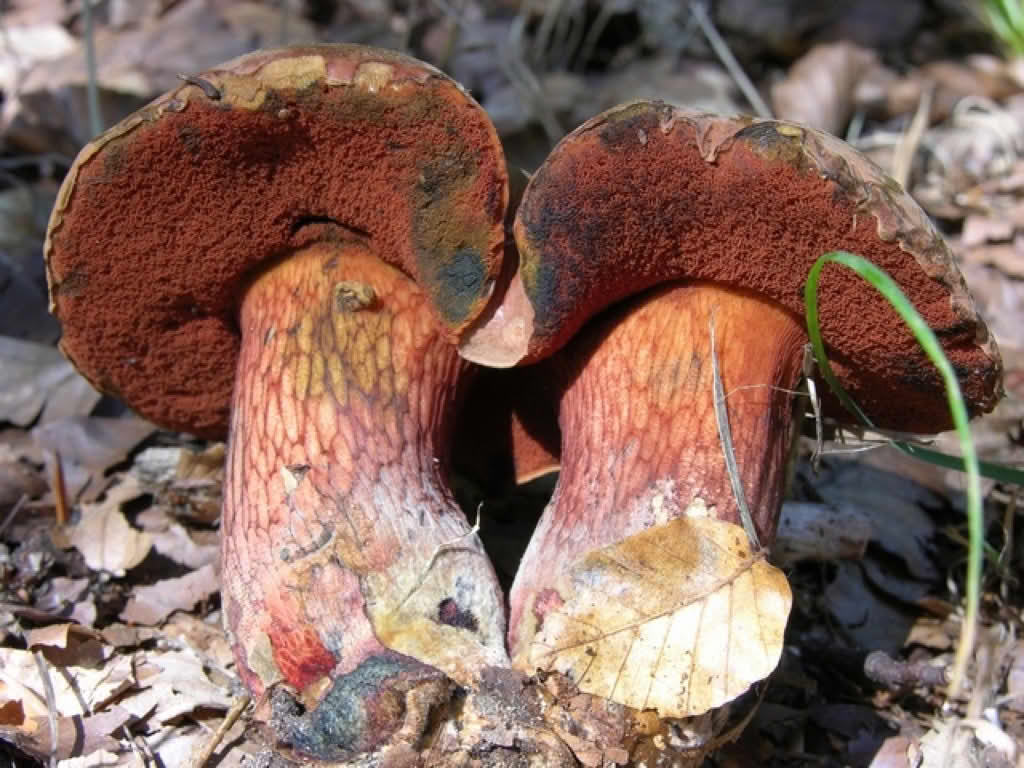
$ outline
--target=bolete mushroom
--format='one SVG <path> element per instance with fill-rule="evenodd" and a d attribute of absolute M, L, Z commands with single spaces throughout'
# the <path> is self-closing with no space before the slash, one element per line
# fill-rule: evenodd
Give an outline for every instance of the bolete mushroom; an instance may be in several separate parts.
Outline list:
<path fill-rule="evenodd" d="M 402 726 L 406 711 L 427 712 L 431 685 L 471 684 L 486 665 L 507 665 L 503 599 L 488 558 L 450 494 L 445 474 L 453 403 L 465 366 L 453 345 L 486 304 L 500 269 L 508 191 L 504 158 L 495 132 L 484 112 L 457 84 L 427 65 L 396 53 L 348 44 L 253 52 L 186 81 L 84 147 L 61 188 L 45 244 L 52 306 L 63 327 L 62 349 L 89 380 L 163 426 L 229 440 L 223 513 L 223 612 L 242 678 L 256 696 L 283 682 L 309 711 L 282 715 L 290 740 L 307 753 L 325 757 L 374 749 Z"/>
<path fill-rule="evenodd" d="M 475 362 L 504 368 L 552 356 L 561 372 L 562 475 L 521 564 L 510 594 L 510 655 L 528 673 L 538 668 L 566 673 L 583 691 L 668 717 L 695 716 L 727 701 L 773 668 L 781 642 L 757 616 L 771 614 L 775 634 L 787 595 L 762 600 L 756 583 L 720 580 L 706 568 L 707 558 L 735 548 L 738 575 L 764 556 L 746 537 L 720 439 L 713 388 L 716 372 L 722 383 L 738 473 L 760 547 L 770 547 L 778 520 L 786 460 L 794 428 L 793 403 L 804 353 L 803 286 L 811 265 L 824 252 L 841 249 L 859 253 L 892 274 L 941 340 L 974 414 L 992 409 L 1000 394 L 1001 360 L 940 235 L 912 199 L 875 166 L 839 139 L 788 122 L 714 117 L 655 102 L 638 102 L 611 109 L 581 126 L 560 143 L 533 177 L 518 209 L 515 230 L 521 262 L 501 298 L 461 343 L 461 354 Z M 835 370 L 855 399 L 882 428 L 931 433 L 951 426 L 939 375 L 894 312 L 870 286 L 846 270 L 829 267 L 820 290 L 823 332 Z M 734 524 L 739 534 L 697 541 L 679 539 L 719 531 L 708 520 Z M 774 657 L 755 661 L 758 642 L 775 648 Z M 676 594 L 686 578 L 701 582 L 692 595 Z M 742 601 L 753 606 L 741 622 L 733 612 Z M 849 419 L 833 401 L 826 400 L 826 413 Z"/>

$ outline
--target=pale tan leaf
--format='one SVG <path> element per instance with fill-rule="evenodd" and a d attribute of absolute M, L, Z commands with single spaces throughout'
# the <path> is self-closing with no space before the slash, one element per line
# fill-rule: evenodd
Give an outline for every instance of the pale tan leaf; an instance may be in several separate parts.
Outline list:
<path fill-rule="evenodd" d="M 83 504 L 80 523 L 65 530 L 67 545 L 78 549 L 91 569 L 97 571 L 107 571 L 118 576 L 124 575 L 125 571 L 139 564 L 149 552 L 153 541 L 149 534 L 138 531 L 129 524 L 120 510 L 121 504 L 138 496 L 143 492 L 131 476 L 126 476 L 122 483 L 110 489 L 104 501 L 94 504 Z"/>
<path fill-rule="evenodd" d="M 153 545 L 156 551 L 169 558 L 190 568 L 197 569 L 207 565 L 215 563 L 219 552 L 219 546 L 215 544 L 197 544 L 182 525 L 174 523 L 165 530 L 152 533 L 153 539 Z"/>
<path fill-rule="evenodd" d="M 110 710 L 90 716 L 57 717 L 57 741 L 55 749 L 48 721 L 33 722 L 16 731 L 0 732 L 20 748 L 37 759 L 44 762 L 54 753 L 58 760 L 88 755 L 100 749 L 116 749 L 119 743 L 109 735 L 118 730 L 132 719 L 132 714 L 115 705 Z"/>
<path fill-rule="evenodd" d="M 656 709 L 661 717 L 688 717 L 698 715 L 731 701 L 770 673 L 778 663 L 792 598 L 785 575 L 751 551 L 742 527 L 706 517 L 685 516 L 641 532 L 612 547 L 592 552 L 568 569 L 554 587 L 565 603 L 548 613 L 529 650 L 528 667 L 560 671 L 574 680 L 581 690 L 638 709 Z"/>
<path fill-rule="evenodd" d="M 106 652 L 98 633 L 88 628 L 72 623 L 65 623 L 46 626 L 29 631 L 26 639 L 30 650 L 41 650 L 49 663 L 59 667 L 76 666 L 94 666 L 102 661 Z"/>
<path fill-rule="evenodd" d="M 795 63 L 786 78 L 774 84 L 771 91 L 773 109 L 778 117 L 808 125 L 841 136 L 854 109 L 854 93 L 862 77 L 873 67 L 877 66 L 877 55 L 872 51 L 848 42 L 818 44 Z"/>
<path fill-rule="evenodd" d="M 219 580 L 213 566 L 208 564 L 179 578 L 167 579 L 152 585 L 136 588 L 133 596 L 119 616 L 123 621 L 142 624 L 157 624 L 176 610 L 189 610 L 198 602 L 205 599 L 219 588 Z"/>
<path fill-rule="evenodd" d="M 0 421 L 9 421 L 24 428 L 37 419 L 45 405 L 46 411 L 39 419 L 39 423 L 44 424 L 54 420 L 87 413 L 94 407 L 100 396 L 75 370 L 55 347 L 0 336 Z"/>
<path fill-rule="evenodd" d="M 132 659 L 126 655 L 118 655 L 110 658 L 100 666 L 50 668 L 49 677 L 54 690 L 58 716 L 86 715 L 96 710 L 113 697 L 132 687 L 135 683 Z M 27 718 L 45 722 L 48 712 L 44 684 L 32 651 L 0 648 L 0 706 L 9 701 L 20 702 Z"/>

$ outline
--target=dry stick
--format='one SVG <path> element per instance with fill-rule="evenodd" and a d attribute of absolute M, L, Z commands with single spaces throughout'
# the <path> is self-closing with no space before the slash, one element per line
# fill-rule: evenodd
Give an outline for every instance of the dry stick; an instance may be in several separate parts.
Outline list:
<path fill-rule="evenodd" d="M 190 764 L 190 768 L 203 768 L 219 745 L 249 704 L 251 699 L 247 693 L 237 698 L 212 736 L 199 752 L 195 754 Z"/>
<path fill-rule="evenodd" d="M 59 452 L 53 451 L 52 489 L 55 499 L 55 521 L 58 526 L 65 525 L 69 519 L 69 508 L 62 462 Z"/>
<path fill-rule="evenodd" d="M 741 483 L 733 447 L 725 397 L 716 354 L 714 315 L 712 311 L 709 321 L 711 338 L 710 347 L 713 381 L 713 402 L 717 426 L 732 490 L 739 510 L 742 524 L 754 551 L 761 551 L 761 545 L 745 498 L 745 494 Z"/>
<path fill-rule="evenodd" d="M 0 536 L 5 531 L 28 501 L 28 496 L 26 493 L 22 493 L 2 522 L 0 522 Z"/>
<path fill-rule="evenodd" d="M 708 14 L 703 2 L 696 1 L 690 3 L 690 13 L 697 23 L 715 54 L 723 64 L 759 117 L 766 118 L 773 118 L 772 112 L 729 48 L 727 44 L 714 26 Z"/>
<path fill-rule="evenodd" d="M 928 125 L 932 99 L 935 87 L 934 83 L 928 82 L 923 90 L 915 113 L 907 130 L 902 137 L 896 149 L 892 164 L 892 176 L 902 187 L 906 188 L 910 175 L 913 159 Z"/>
<path fill-rule="evenodd" d="M 816 390 L 816 385 L 813 377 L 815 365 L 815 360 L 812 346 L 809 342 L 804 348 L 804 355 L 802 363 L 802 370 L 807 392 L 815 418 L 816 441 L 815 450 L 811 458 L 812 469 L 816 472 L 820 469 L 820 458 L 823 452 L 823 428 L 820 402 Z"/>
<path fill-rule="evenodd" d="M 1014 550 L 1014 536 L 1015 532 L 1014 523 L 1016 515 L 1018 494 L 1013 491 L 1005 507 L 1003 520 L 1004 538 L 1004 545 L 1000 553 L 997 565 L 1002 576 L 1000 586 L 1000 593 L 1004 600 L 1008 597 L 1009 584 L 1006 575 L 1010 573 L 1010 563 Z"/>
<path fill-rule="evenodd" d="M 102 131 L 103 123 L 98 94 L 98 81 L 95 45 L 94 22 L 92 6 L 93 0 L 83 0 L 83 10 L 85 26 L 85 34 L 86 64 L 88 77 L 87 88 L 87 95 L 89 122 L 91 135 L 96 136 Z"/>
<path fill-rule="evenodd" d="M 582 14 L 583 10 L 582 6 L 574 6 L 568 13 L 564 14 L 564 22 L 561 26 L 565 28 L 562 37 L 562 53 L 556 63 L 556 67 L 561 70 L 569 70 L 574 54 L 578 49 L 583 37 L 583 30 L 585 26 L 585 19 Z"/>
<path fill-rule="evenodd" d="M 496 62 L 499 68 L 516 90 L 536 112 L 536 116 L 550 141 L 554 143 L 562 138 L 565 132 L 551 108 L 547 105 L 539 82 L 522 58 L 522 37 L 526 21 L 521 11 L 512 22 L 508 36 L 508 44 L 499 47 Z M 468 22 L 445 0 L 431 0 L 435 5 L 465 31 L 471 31 L 472 25 Z M 513 55 L 508 52 L 514 48 L 516 53 Z"/>
<path fill-rule="evenodd" d="M 40 650 L 35 650 L 33 656 L 44 688 L 47 704 L 51 743 L 49 759 L 50 768 L 55 768 L 57 764 L 57 755 L 59 734 L 58 729 L 56 696 L 49 673 L 45 658 Z"/>
<path fill-rule="evenodd" d="M 908 662 L 895 659 L 883 651 L 873 651 L 866 656 L 863 663 L 863 671 L 865 676 L 874 683 L 896 690 L 923 686 L 933 688 L 948 685 L 948 668 L 944 666 L 935 666 L 926 661 Z"/>
<path fill-rule="evenodd" d="M 546 62 L 546 57 L 555 29 L 556 23 L 561 14 L 563 0 L 552 0 L 547 5 L 535 38 L 531 56 L 532 62 L 536 65 L 544 66 Z"/>
<path fill-rule="evenodd" d="M 582 73 L 586 65 L 592 57 L 600 37 L 613 16 L 612 3 L 606 2 L 601 4 L 598 14 L 584 39 L 572 68 L 574 72 Z"/>
<path fill-rule="evenodd" d="M 124 739 L 128 744 L 138 764 L 142 768 L 146 768 L 146 762 L 126 725 L 121 725 L 121 731 Z"/>

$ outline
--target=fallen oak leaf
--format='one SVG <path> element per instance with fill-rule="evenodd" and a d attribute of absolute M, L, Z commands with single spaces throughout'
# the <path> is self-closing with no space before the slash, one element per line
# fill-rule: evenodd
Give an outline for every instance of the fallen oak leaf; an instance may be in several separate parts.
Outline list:
<path fill-rule="evenodd" d="M 646 530 L 612 546 L 588 554 L 566 571 L 550 598 L 557 604 L 547 612 L 529 650 L 528 667 L 561 672 L 572 679 L 581 690 L 639 710 L 656 709 L 660 717 L 687 718 L 726 704 L 769 675 L 778 663 L 792 597 L 785 575 L 751 550 L 741 526 L 692 513 Z"/>
<path fill-rule="evenodd" d="M 59 667 L 59 673 L 49 675 L 55 692 L 57 715 L 67 717 L 79 715 L 84 716 L 100 710 L 109 702 L 135 686 L 136 682 L 132 658 L 127 655 L 113 655 L 100 665 Z M 49 712 L 42 679 L 33 652 L 19 649 L 0 648 L 0 708 L 11 702 L 18 702 L 23 709 L 25 719 L 43 723 L 47 722 Z"/>
<path fill-rule="evenodd" d="M 55 533 L 54 543 L 63 548 L 73 547 L 79 550 L 89 568 L 95 571 L 107 571 L 116 576 L 123 576 L 125 572 L 142 562 L 152 547 L 152 537 L 147 533 L 138 531 L 129 524 L 120 510 L 122 504 L 143 494 L 143 490 L 132 476 L 127 475 L 120 484 L 108 489 L 106 497 L 102 502 L 82 504 L 81 520 L 76 524 Z"/>
<path fill-rule="evenodd" d="M 46 626 L 28 631 L 26 639 L 29 650 L 37 650 L 42 651 L 48 662 L 59 667 L 82 666 L 95 666 L 104 660 L 107 652 L 98 633 L 87 627 L 72 623 L 64 623 Z"/>
<path fill-rule="evenodd" d="M 212 564 L 208 564 L 179 578 L 166 579 L 149 586 L 140 587 L 134 590 L 134 594 L 119 617 L 122 621 L 140 624 L 158 624 L 176 610 L 189 610 L 198 602 L 205 599 L 219 589 L 219 580 Z"/>
<path fill-rule="evenodd" d="M 52 753 L 58 760 L 88 755 L 100 749 L 117 749 L 118 741 L 110 736 L 134 719 L 133 714 L 115 704 L 110 710 L 88 716 L 75 715 L 58 718 L 58 737 L 56 747 L 52 744 L 50 728 L 44 726 L 19 729 L 6 729 L 0 726 L 0 734 L 11 741 L 22 750 L 44 763 Z"/>

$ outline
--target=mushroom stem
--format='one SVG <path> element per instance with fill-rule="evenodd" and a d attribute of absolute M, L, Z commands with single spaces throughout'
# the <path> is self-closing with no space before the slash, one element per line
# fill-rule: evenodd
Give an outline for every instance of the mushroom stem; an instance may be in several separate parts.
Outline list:
<path fill-rule="evenodd" d="M 555 585 L 582 584 L 583 580 L 558 580 L 591 552 L 617 544 L 638 533 L 687 514 L 707 514 L 724 521 L 741 524 L 715 420 L 711 355 L 710 318 L 714 315 L 715 345 L 742 487 L 761 543 L 768 547 L 774 539 L 793 428 L 792 391 L 799 379 L 805 334 L 800 322 L 783 308 L 748 293 L 707 283 L 676 283 L 615 308 L 587 326 L 559 355 L 564 391 L 560 408 L 562 470 L 555 493 L 531 540 L 510 595 L 510 651 L 517 664 L 530 668 L 533 641 L 547 612 L 581 596 L 561 594 Z M 594 603 L 615 615 L 616 595 L 600 593 L 600 579 L 594 581 Z"/>
<path fill-rule="evenodd" d="M 226 617 L 242 675 L 255 695 L 281 680 L 297 691 L 308 709 L 327 700 L 331 711 L 319 719 L 319 733 L 296 746 L 326 757 L 319 745 L 358 751 L 382 742 L 402 724 L 403 696 L 442 673 L 466 685 L 486 666 L 505 661 L 503 603 L 492 567 L 449 492 L 445 478 L 450 420 L 458 379 L 466 368 L 443 336 L 429 302 L 414 282 L 377 258 L 363 241 L 315 243 L 266 270 L 252 282 L 242 301 L 240 320 L 242 340 L 234 394 L 224 506 L 223 595 Z"/>

